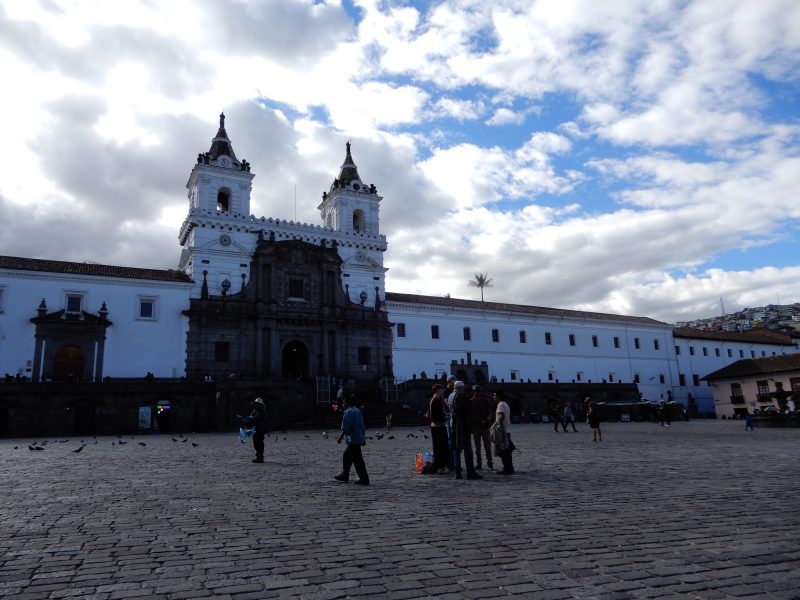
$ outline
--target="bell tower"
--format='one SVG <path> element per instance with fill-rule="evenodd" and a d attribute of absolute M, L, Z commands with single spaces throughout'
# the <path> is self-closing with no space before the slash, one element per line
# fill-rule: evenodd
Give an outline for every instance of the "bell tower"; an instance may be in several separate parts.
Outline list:
<path fill-rule="evenodd" d="M 338 175 L 333 181 L 328 191 L 323 192 L 321 204 L 317 207 L 320 211 L 324 227 L 337 233 L 338 252 L 343 261 L 343 284 L 352 302 L 371 306 L 380 304 L 378 298 L 384 298 L 384 279 L 383 254 L 386 249 L 386 239 L 380 233 L 379 207 L 382 197 L 378 195 L 375 185 L 364 185 L 351 154 L 351 145 L 349 140 L 346 144 L 346 155 Z"/>
<path fill-rule="evenodd" d="M 225 116 L 223 112 L 219 118 L 219 128 L 207 152 L 199 153 L 187 183 L 189 210 L 180 230 L 179 241 L 182 247 L 180 268 L 196 281 L 192 296 L 196 297 L 203 293 L 219 294 L 238 291 L 244 279 L 249 277 L 248 265 L 250 261 L 251 238 L 243 224 L 244 218 L 250 215 L 250 197 L 254 175 L 250 171 L 250 164 L 245 160 L 237 158 L 225 128 Z"/>

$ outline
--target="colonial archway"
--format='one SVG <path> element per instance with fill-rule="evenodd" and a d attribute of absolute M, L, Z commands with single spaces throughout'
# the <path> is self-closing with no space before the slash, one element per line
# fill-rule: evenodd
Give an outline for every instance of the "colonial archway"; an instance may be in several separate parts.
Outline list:
<path fill-rule="evenodd" d="M 308 374 L 309 356 L 308 349 L 304 343 L 294 340 L 285 345 L 282 354 L 282 373 L 283 377 L 297 379 L 306 378 Z"/>
<path fill-rule="evenodd" d="M 81 379 L 83 375 L 84 365 L 84 356 L 82 351 L 79 347 L 72 345 L 63 345 L 54 353 L 53 372 L 53 381 L 77 381 Z"/>

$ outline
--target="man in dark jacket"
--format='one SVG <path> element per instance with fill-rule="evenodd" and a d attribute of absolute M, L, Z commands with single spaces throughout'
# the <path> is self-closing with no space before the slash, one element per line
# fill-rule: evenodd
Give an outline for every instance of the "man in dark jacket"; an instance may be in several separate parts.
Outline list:
<path fill-rule="evenodd" d="M 458 459 L 456 463 L 456 479 L 462 479 L 460 455 L 463 450 L 467 473 L 466 479 L 483 479 L 474 469 L 471 436 L 473 423 L 472 418 L 472 408 L 470 399 L 464 391 L 464 382 L 456 381 L 454 385 L 455 392 L 452 396 L 451 403 L 453 426 L 453 446 Z"/>
<path fill-rule="evenodd" d="M 253 404 L 253 410 L 248 418 L 248 420 L 255 429 L 253 436 L 253 443 L 256 454 L 256 458 L 251 462 L 258 463 L 264 463 L 264 439 L 268 426 L 268 420 L 266 406 L 262 398 L 256 398 Z"/>
<path fill-rule="evenodd" d="M 473 385 L 473 395 L 471 400 L 473 416 L 473 428 L 472 433 L 474 445 L 476 469 L 481 471 L 482 467 L 481 447 L 482 445 L 485 454 L 488 467 L 489 470 L 493 470 L 493 464 L 490 444 L 489 439 L 489 429 L 493 421 L 493 417 L 494 411 L 490 409 L 489 403 L 483 395 L 480 385 Z"/>

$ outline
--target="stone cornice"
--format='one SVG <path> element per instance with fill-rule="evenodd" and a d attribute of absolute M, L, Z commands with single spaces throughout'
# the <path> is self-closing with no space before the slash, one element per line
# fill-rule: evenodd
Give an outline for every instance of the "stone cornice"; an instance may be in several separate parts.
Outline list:
<path fill-rule="evenodd" d="M 61 281 L 71 283 L 104 284 L 113 284 L 120 287 L 130 287 L 139 288 L 143 287 L 182 290 L 190 290 L 194 282 L 170 282 L 166 281 L 122 278 L 103 276 L 80 275 L 64 273 L 16 270 L 0 269 L 0 277 L 6 277 L 10 279 L 17 279 L 47 281 Z"/>

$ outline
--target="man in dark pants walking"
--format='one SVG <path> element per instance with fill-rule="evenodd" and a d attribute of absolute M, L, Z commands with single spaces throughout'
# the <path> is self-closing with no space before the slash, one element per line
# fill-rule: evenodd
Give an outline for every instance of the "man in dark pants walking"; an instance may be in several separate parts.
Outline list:
<path fill-rule="evenodd" d="M 349 478 L 350 468 L 354 465 L 359 478 L 356 483 L 360 485 L 369 485 L 369 478 L 363 458 L 361 448 L 365 443 L 365 427 L 362 412 L 352 403 L 352 399 L 345 395 L 344 402 L 344 412 L 341 427 L 341 432 L 337 439 L 337 443 L 341 443 L 342 439 L 346 439 L 347 446 L 342 459 L 343 467 L 342 472 L 334 477 L 338 481 L 347 482 Z"/>
<path fill-rule="evenodd" d="M 254 402 L 253 409 L 248 419 L 256 429 L 253 435 L 253 443 L 256 454 L 256 458 L 251 462 L 258 463 L 264 463 L 264 439 L 267 428 L 267 416 L 265 404 L 263 398 L 256 398 Z"/>

